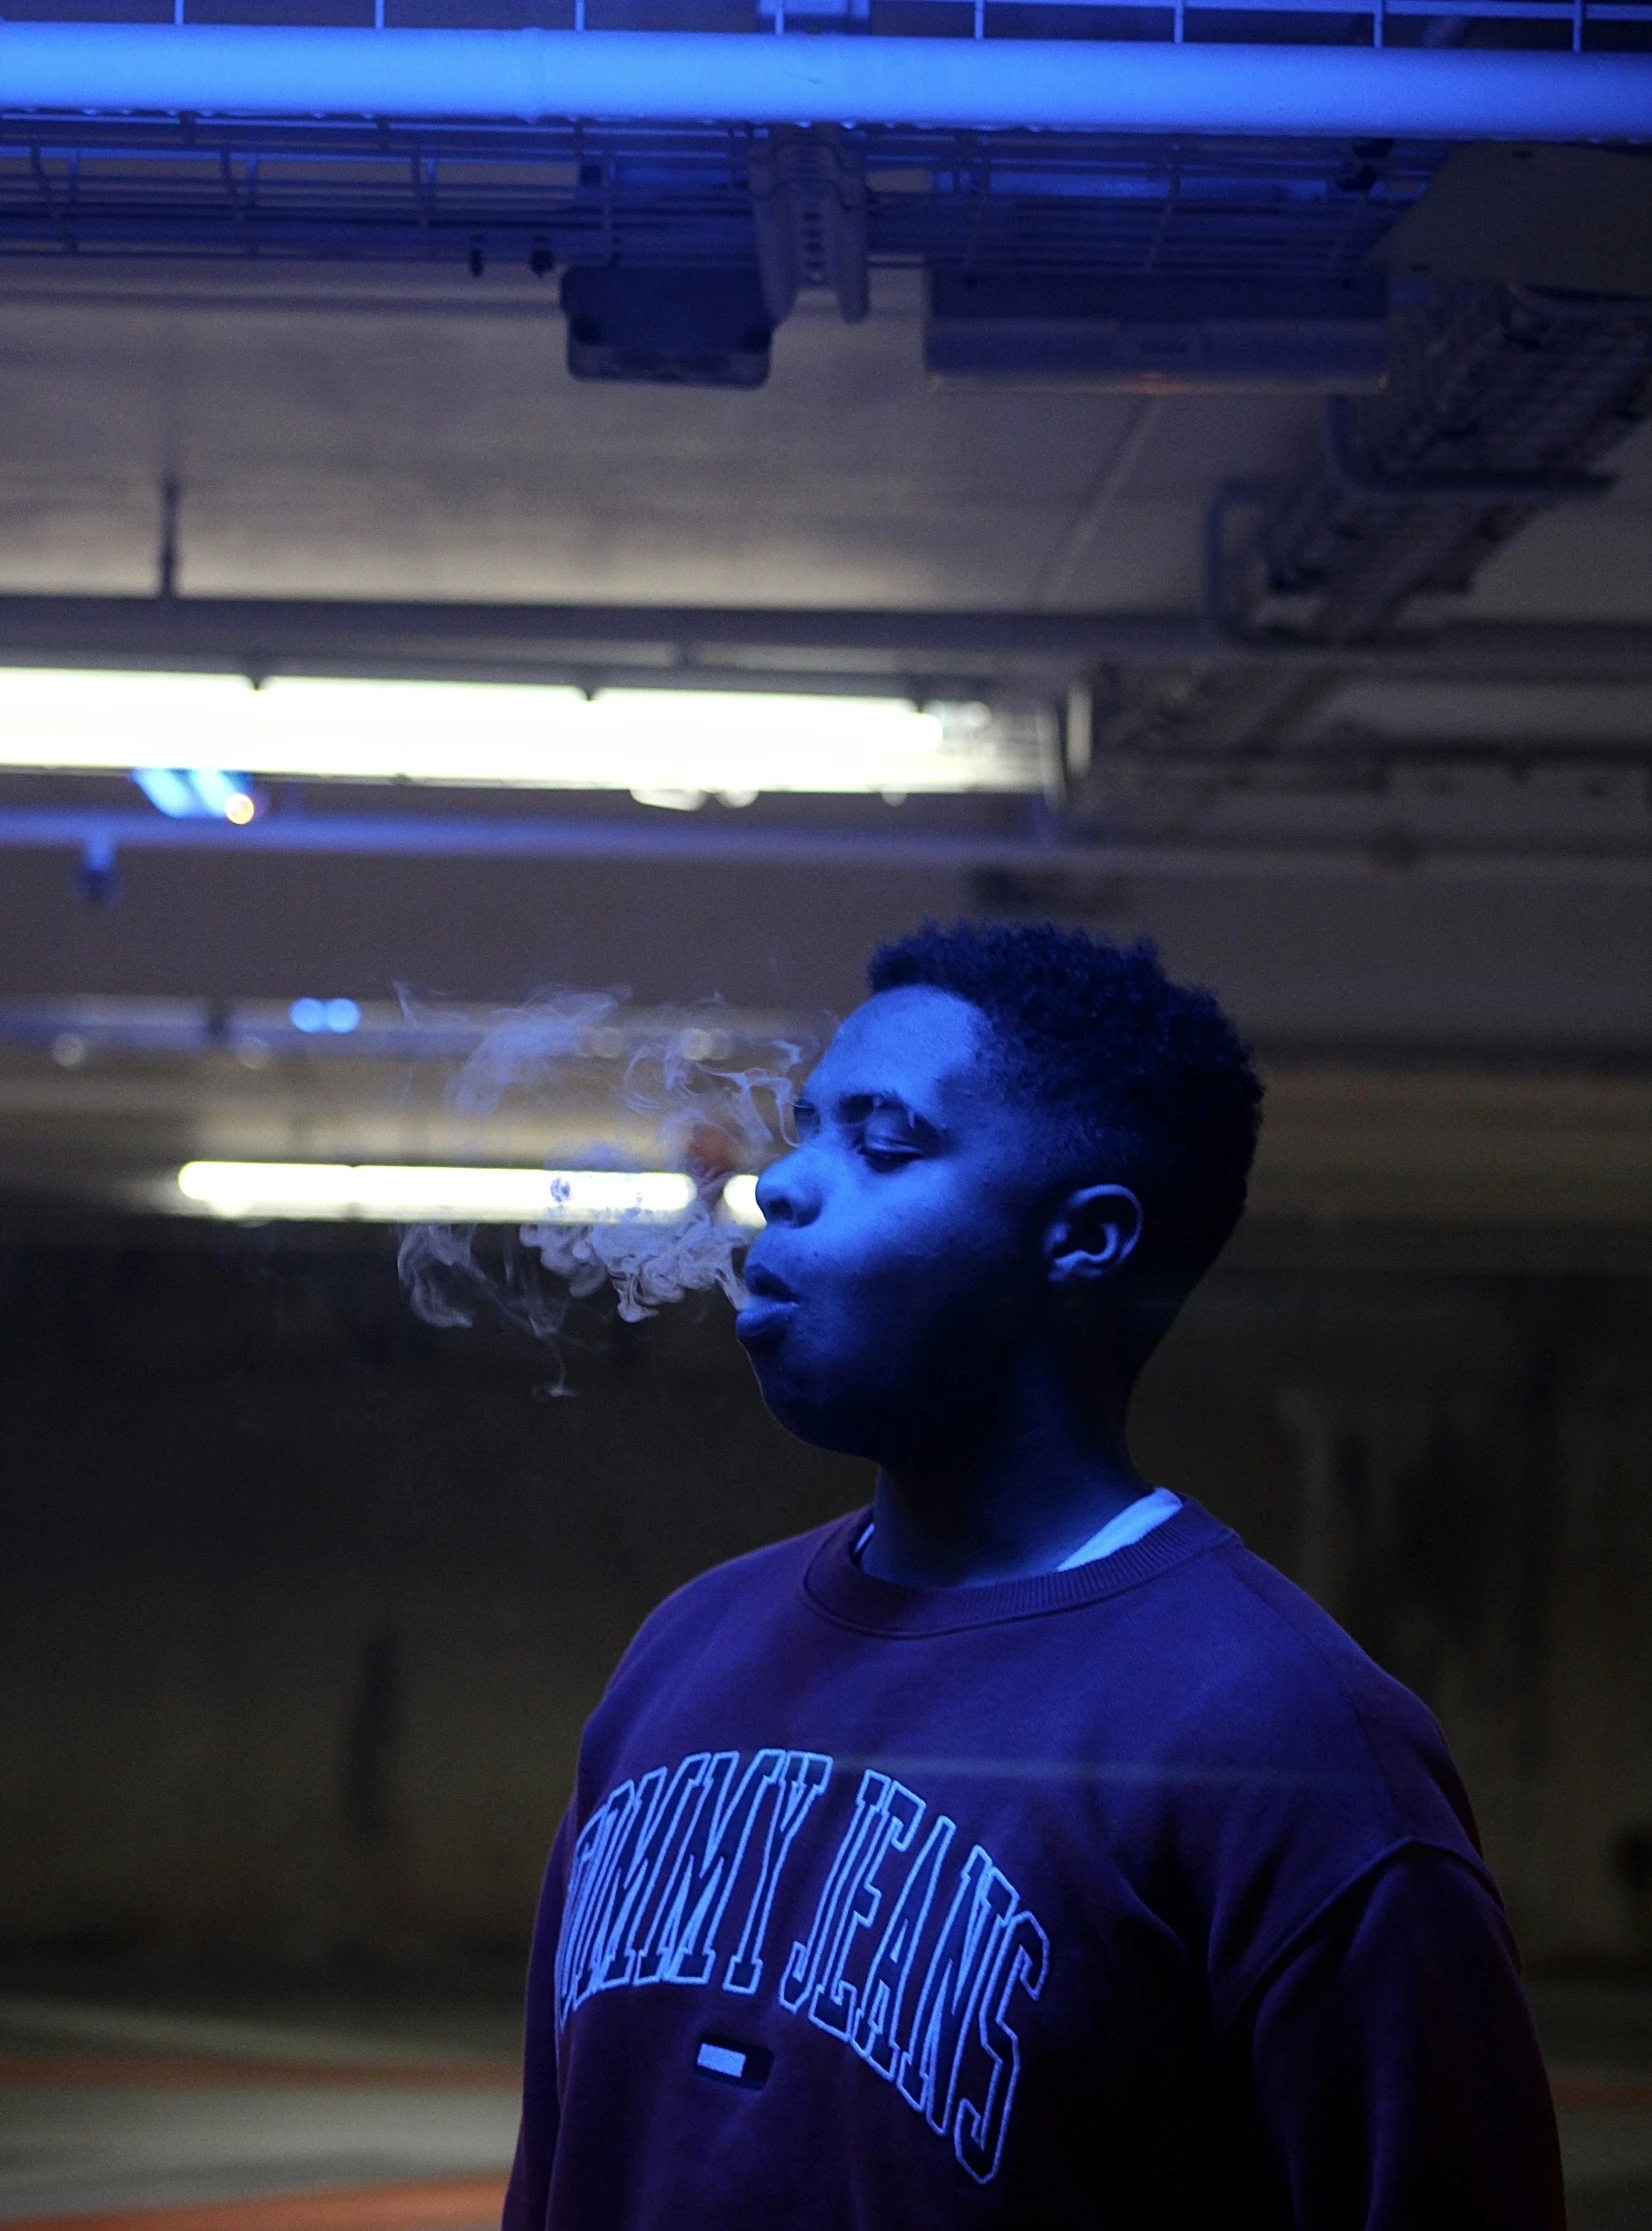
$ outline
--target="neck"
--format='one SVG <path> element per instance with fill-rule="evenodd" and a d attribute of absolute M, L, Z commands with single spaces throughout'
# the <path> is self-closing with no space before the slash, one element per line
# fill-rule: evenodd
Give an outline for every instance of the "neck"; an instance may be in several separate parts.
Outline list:
<path fill-rule="evenodd" d="M 1126 1390 L 1102 1404 L 1078 1404 L 1036 1355 L 1025 1359 L 997 1412 L 935 1462 L 901 1460 L 881 1468 L 874 1495 L 874 1532 L 862 1562 L 878 1578 L 916 1587 L 981 1586 L 1048 1573 L 1147 1490 L 1129 1455 L 1124 1432 Z"/>

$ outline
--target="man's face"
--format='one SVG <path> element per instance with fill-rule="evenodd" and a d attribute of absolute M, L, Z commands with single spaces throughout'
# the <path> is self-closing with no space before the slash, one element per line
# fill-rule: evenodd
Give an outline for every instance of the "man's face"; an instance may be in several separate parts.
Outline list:
<path fill-rule="evenodd" d="M 736 1322 L 768 1407 L 782 1424 L 807 1441 L 893 1465 L 940 1460 L 989 1416 L 1014 1348 L 1033 1318 L 1039 1285 L 1039 1207 L 1059 1186 L 1041 1163 L 1037 1117 L 1007 1101 L 989 1068 L 989 1025 L 977 1009 L 951 994 L 915 987 L 877 995 L 842 1025 L 796 1109 L 799 1148 L 763 1176 L 757 1194 L 768 1223 L 751 1248 L 745 1277 L 753 1299 Z"/>

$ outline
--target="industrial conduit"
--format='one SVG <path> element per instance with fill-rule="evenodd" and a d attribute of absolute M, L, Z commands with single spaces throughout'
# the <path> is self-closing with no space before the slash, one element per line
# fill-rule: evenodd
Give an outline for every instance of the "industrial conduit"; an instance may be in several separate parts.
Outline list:
<path fill-rule="evenodd" d="M 0 110 L 68 113 L 614 120 L 644 122 L 830 122 L 990 129 L 1040 126 L 1075 131 L 1554 140 L 1652 138 L 1652 56 L 1638 54 L 1221 45 L 644 32 L 350 30 L 320 28 L 0 23 Z"/>
<path fill-rule="evenodd" d="M 1611 845 L 1558 838 L 1544 847 L 1509 839 L 1454 843 L 1370 833 L 1340 840 L 1168 841 L 1118 836 L 1097 841 L 980 834 L 733 826 L 672 814 L 632 820 L 475 815 L 275 813 L 241 828 L 219 819 L 174 820 L 152 813 L 26 807 L 0 811 L 0 850 L 67 849 L 81 853 L 84 892 L 106 900 L 119 853 L 146 852 L 409 858 L 523 859 L 676 866 L 859 870 L 954 874 L 1000 869 L 1027 875 L 1125 873 L 1146 877 L 1285 879 L 1404 874 L 1645 887 L 1652 885 L 1652 852 L 1632 834 Z"/>

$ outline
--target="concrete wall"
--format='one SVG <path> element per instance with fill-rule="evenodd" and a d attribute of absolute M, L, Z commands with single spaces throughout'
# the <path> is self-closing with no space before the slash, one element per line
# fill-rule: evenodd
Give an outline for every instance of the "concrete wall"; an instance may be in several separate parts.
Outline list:
<path fill-rule="evenodd" d="M 572 1362 L 573 1399 L 535 1398 L 540 1361 L 494 1336 L 427 1333 L 406 1315 L 386 1249 L 368 1238 L 316 1253 L 259 1235 L 134 1228 L 0 1248 L 0 1935 L 14 1949 L 205 1950 L 315 1963 L 353 1952 L 391 1960 L 515 1950 L 523 1942 L 582 1720 L 633 1625 L 665 1591 L 709 1563 L 847 1508 L 865 1492 L 861 1468 L 796 1448 L 763 1415 L 717 1302 L 617 1331 L 594 1320 Z M 1148 1471 L 1198 1495 L 1316 1593 L 1445 1717 L 1534 1962 L 1652 1957 L 1652 1275 L 1535 1263 L 1521 1234 L 1480 1234 L 1469 1253 L 1428 1236 L 1270 1238 L 1262 1230 L 1213 1278 L 1154 1366 L 1140 1404 L 1137 1447 Z"/>

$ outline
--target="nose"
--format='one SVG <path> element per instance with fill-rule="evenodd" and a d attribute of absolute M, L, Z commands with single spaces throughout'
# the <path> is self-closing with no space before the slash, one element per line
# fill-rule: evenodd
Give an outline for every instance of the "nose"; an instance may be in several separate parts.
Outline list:
<path fill-rule="evenodd" d="M 802 1225 L 812 1221 L 819 1208 L 818 1191 L 810 1176 L 807 1152 L 798 1148 L 760 1174 L 756 1190 L 757 1204 L 768 1224 Z"/>

